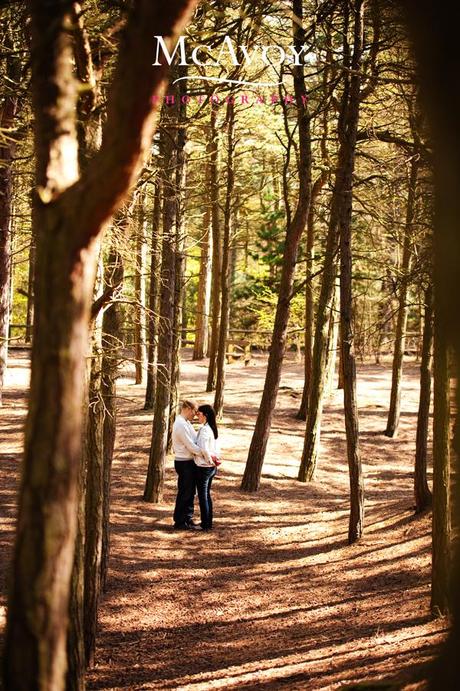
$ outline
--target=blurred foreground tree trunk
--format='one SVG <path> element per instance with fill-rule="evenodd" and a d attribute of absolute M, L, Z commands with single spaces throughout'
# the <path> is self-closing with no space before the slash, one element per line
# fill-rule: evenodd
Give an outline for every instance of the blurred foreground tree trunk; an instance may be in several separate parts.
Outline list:
<path fill-rule="evenodd" d="M 78 143 L 75 113 L 79 87 L 73 73 L 73 47 L 71 33 L 73 3 L 30 0 L 32 39 L 32 90 L 35 119 L 36 175 L 34 234 L 37 244 L 35 292 L 35 314 L 29 411 L 27 418 L 16 536 L 8 605 L 4 675 L 5 689 L 32 689 L 61 691 L 64 687 L 67 664 L 66 647 L 70 582 L 75 548 L 85 372 L 84 363 L 96 262 L 96 240 L 136 178 L 155 129 L 155 105 L 164 91 L 168 65 L 153 67 L 152 35 L 165 35 L 171 49 L 196 3 L 191 0 L 172 0 L 165 6 L 145 0 L 138 0 L 129 16 L 108 103 L 108 113 L 101 147 L 80 178 L 78 164 Z"/>

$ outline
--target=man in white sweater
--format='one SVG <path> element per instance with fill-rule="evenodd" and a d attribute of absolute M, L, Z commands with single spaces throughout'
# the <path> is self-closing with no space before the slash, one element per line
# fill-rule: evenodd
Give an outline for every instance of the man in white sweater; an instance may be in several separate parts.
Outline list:
<path fill-rule="evenodd" d="M 196 414 L 197 406 L 194 401 L 184 400 L 181 405 L 181 409 L 174 422 L 172 434 L 172 443 L 175 457 L 174 464 L 178 479 L 178 487 L 174 515 L 174 528 L 178 530 L 192 530 L 200 528 L 193 522 L 194 500 L 196 490 L 194 454 L 201 454 L 200 448 L 196 443 L 196 433 L 191 423 Z"/>

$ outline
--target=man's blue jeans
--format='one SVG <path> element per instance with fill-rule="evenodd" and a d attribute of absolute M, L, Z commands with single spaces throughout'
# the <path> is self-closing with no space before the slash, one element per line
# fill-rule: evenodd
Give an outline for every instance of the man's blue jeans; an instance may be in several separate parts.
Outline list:
<path fill-rule="evenodd" d="M 192 519 L 194 511 L 194 500 L 196 488 L 195 473 L 195 464 L 193 460 L 182 460 L 184 461 L 175 460 L 174 466 L 178 477 L 177 495 L 174 513 L 174 525 L 177 527 L 182 527 L 188 524 Z"/>

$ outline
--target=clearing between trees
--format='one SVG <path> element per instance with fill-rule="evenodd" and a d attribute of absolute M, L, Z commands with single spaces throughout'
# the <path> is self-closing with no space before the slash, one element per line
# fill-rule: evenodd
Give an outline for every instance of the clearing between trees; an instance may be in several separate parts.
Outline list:
<path fill-rule="evenodd" d="M 447 632 L 448 620 L 430 616 L 430 516 L 413 516 L 413 466 L 418 395 L 418 365 L 410 361 L 404 367 L 403 413 L 397 439 L 384 437 L 391 378 L 390 365 L 360 364 L 358 371 L 358 397 L 366 497 L 364 536 L 359 543 L 348 547 L 348 479 L 341 391 L 334 391 L 326 405 L 322 433 L 322 451 L 315 483 L 296 482 L 305 424 L 295 419 L 303 383 L 303 367 L 290 356 L 283 367 L 283 378 L 259 494 L 243 494 L 239 488 L 263 385 L 267 356 L 256 356 L 247 368 L 238 362 L 228 367 L 224 419 L 220 429 L 224 462 L 214 483 L 215 529 L 210 533 L 174 533 L 171 527 L 176 475 L 169 460 L 164 504 L 154 505 L 142 501 L 150 440 L 152 414 L 142 411 L 144 387 L 134 385 L 128 368 L 119 384 L 120 408 L 112 486 L 112 542 L 108 589 L 101 603 L 96 665 L 88 674 L 89 689 L 213 689 L 244 688 L 337 689 L 364 680 L 385 679 L 393 688 L 422 689 L 427 663 L 437 654 Z M 6 576 L 14 532 L 15 501 L 25 413 L 29 363 L 25 351 L 14 352 L 0 414 L 2 463 L 1 498 L 1 626 L 5 624 Z M 211 403 L 213 394 L 205 394 L 207 361 L 191 362 L 191 352 L 185 349 L 182 360 L 181 394 Z"/>

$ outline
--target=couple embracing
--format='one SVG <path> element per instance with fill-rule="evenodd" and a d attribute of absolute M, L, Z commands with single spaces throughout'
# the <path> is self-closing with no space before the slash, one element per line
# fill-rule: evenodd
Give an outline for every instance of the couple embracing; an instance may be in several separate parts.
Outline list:
<path fill-rule="evenodd" d="M 174 464 L 178 479 L 177 495 L 174 513 L 174 528 L 178 530 L 202 530 L 207 531 L 212 528 L 213 512 L 211 493 L 211 485 L 219 464 L 217 443 L 218 433 L 215 414 L 213 408 L 209 405 L 202 405 L 198 407 L 194 401 L 186 400 L 182 402 L 180 411 L 175 420 L 172 433 L 172 441 L 175 459 Z M 201 518 L 201 524 L 197 524 L 193 521 L 194 505 L 194 498 L 197 491 L 198 494 Z M 196 415 L 200 429 L 196 433 L 192 423 Z"/>

